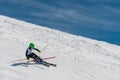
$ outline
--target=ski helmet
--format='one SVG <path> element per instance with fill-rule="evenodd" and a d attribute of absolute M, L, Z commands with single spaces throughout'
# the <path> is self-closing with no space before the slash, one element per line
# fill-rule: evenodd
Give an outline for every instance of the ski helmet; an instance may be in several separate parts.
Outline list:
<path fill-rule="evenodd" d="M 33 49 L 34 47 L 34 43 L 30 43 L 29 46 L 29 47 Z"/>

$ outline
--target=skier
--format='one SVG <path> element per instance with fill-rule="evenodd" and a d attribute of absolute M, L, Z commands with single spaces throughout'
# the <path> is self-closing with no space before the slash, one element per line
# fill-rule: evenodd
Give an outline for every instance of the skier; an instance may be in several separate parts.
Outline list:
<path fill-rule="evenodd" d="M 40 54 L 42 51 L 36 48 L 35 47 L 34 43 L 30 43 L 28 48 L 26 50 L 26 57 L 28 61 L 30 59 L 28 58 L 33 58 L 34 59 L 36 63 L 40 63 L 48 67 L 51 65 L 56 66 L 56 65 L 50 63 L 46 63 L 48 62 L 42 60 L 39 56 L 34 53 L 33 50 L 35 50 L 39 52 Z"/>

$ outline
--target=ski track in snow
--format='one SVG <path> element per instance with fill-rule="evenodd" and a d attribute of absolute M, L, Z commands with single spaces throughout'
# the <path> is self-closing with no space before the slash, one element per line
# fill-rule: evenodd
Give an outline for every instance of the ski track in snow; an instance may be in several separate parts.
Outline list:
<path fill-rule="evenodd" d="M 3 80 L 119 80 L 120 78 L 119 73 L 120 75 L 120 46 L 115 45 L 107 43 L 103 41 L 99 41 L 79 36 L 77 36 L 63 32 L 52 29 L 45 27 L 40 26 L 22 21 L 21 21 L 7 17 L 1 15 L 0 18 L 0 53 L 1 51 L 0 59 L 1 63 L 0 64 L 0 79 Z M 30 42 L 34 42 L 37 48 L 43 49 L 46 45 L 48 45 L 43 51 L 41 54 L 34 52 L 38 55 L 42 57 L 56 56 L 56 58 L 54 59 L 46 60 L 47 62 L 56 63 L 57 67 L 56 68 L 52 67 L 48 68 L 42 65 L 36 65 L 31 63 L 28 67 L 24 67 L 26 65 L 24 61 L 13 62 L 14 60 L 23 59 L 25 58 L 25 50 Z"/>

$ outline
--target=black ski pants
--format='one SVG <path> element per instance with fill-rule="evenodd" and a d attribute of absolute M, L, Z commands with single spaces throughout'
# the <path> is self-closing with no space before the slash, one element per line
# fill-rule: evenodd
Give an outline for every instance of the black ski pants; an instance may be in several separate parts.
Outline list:
<path fill-rule="evenodd" d="M 33 58 L 34 60 L 38 60 L 42 61 L 42 59 L 34 53 L 32 53 L 29 55 L 26 54 L 27 61 L 28 60 L 30 59 L 28 58 Z"/>

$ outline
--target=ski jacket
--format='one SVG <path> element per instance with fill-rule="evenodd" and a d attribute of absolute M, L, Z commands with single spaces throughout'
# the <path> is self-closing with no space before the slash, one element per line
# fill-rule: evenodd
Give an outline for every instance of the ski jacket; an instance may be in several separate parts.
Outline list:
<path fill-rule="evenodd" d="M 29 55 L 33 53 L 33 50 L 35 50 L 39 52 L 41 51 L 36 48 L 31 49 L 31 48 L 28 47 L 26 50 L 26 55 Z"/>

